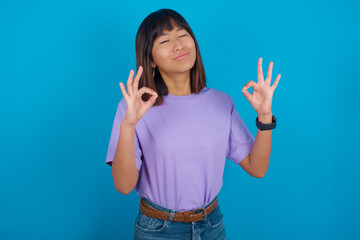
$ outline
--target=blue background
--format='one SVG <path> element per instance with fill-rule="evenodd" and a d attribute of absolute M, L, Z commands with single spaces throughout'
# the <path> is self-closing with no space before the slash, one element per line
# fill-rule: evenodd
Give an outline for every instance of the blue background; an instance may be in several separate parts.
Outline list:
<path fill-rule="evenodd" d="M 266 75 L 269 62 L 274 61 L 272 84 L 278 73 L 282 75 L 273 99 L 272 111 L 277 118 L 277 127 L 273 132 L 271 160 L 266 177 L 259 179 L 252 177 L 227 158 L 224 176 L 224 183 L 219 198 L 229 239 L 360 239 L 359 152 L 359 41 L 359 17 L 360 5 L 358 1 L 242 1 L 157 1 L 98 1 L 0 1 L 0 104 L 1 158 L 0 239 L 132 239 L 135 219 L 139 209 L 139 199 L 135 190 L 127 196 L 115 191 L 110 167 L 105 162 L 112 125 L 117 105 L 122 97 L 119 82 L 126 83 L 129 70 L 135 68 L 135 35 L 142 20 L 150 13 L 161 8 L 172 8 L 184 16 L 192 28 L 199 43 L 207 76 L 208 86 L 225 92 L 233 97 L 236 109 L 254 136 L 257 130 L 255 124 L 256 113 L 240 90 L 250 80 L 257 82 L 257 59 L 263 56 L 263 68 Z"/>

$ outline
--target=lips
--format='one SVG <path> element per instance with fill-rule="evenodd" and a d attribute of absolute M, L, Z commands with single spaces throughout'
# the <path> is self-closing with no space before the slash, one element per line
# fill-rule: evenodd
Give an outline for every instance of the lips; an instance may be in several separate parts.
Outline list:
<path fill-rule="evenodd" d="M 179 60 L 185 58 L 188 54 L 189 53 L 186 53 L 182 54 L 174 58 L 175 60 Z"/>

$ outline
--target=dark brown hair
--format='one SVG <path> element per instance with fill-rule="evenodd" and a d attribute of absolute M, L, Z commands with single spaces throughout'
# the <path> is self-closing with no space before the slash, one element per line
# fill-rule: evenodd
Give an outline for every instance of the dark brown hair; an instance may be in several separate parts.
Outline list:
<path fill-rule="evenodd" d="M 181 15 L 175 11 L 170 9 L 161 9 L 152 13 L 145 18 L 138 29 L 136 37 L 136 54 L 137 68 L 142 65 L 143 69 L 143 73 L 139 81 L 139 89 L 145 86 L 157 92 L 158 96 L 154 105 L 159 105 L 163 104 L 163 96 L 168 95 L 168 89 L 160 74 L 157 67 L 155 69 L 155 75 L 153 78 L 152 57 L 152 50 L 155 40 L 164 30 L 171 31 L 175 25 L 182 27 L 189 33 L 195 42 L 196 54 L 196 59 L 194 65 L 190 71 L 190 83 L 191 93 L 199 93 L 206 85 L 206 79 L 205 72 L 198 44 L 194 35 L 189 25 Z M 143 101 L 147 101 L 151 96 L 150 94 L 146 93 L 142 95 Z"/>

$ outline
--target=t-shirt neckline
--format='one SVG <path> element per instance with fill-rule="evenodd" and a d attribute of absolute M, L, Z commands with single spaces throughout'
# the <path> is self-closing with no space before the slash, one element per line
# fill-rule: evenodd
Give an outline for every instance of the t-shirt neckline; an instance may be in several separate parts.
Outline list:
<path fill-rule="evenodd" d="M 209 88 L 205 86 L 198 94 L 194 93 L 190 93 L 192 94 L 182 96 L 178 95 L 173 95 L 169 93 L 167 94 L 169 95 L 163 96 L 167 99 L 183 100 L 192 99 L 196 97 L 202 92 L 206 89 Z"/>

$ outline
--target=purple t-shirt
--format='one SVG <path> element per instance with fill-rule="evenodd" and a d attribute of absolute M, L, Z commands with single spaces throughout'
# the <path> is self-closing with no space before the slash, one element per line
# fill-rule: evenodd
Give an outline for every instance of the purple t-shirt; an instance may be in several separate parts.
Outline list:
<path fill-rule="evenodd" d="M 200 93 L 183 96 L 170 95 L 164 96 L 164 104 L 160 106 L 152 106 L 138 122 L 135 129 L 135 154 L 136 166 L 139 170 L 139 178 L 135 189 L 140 198 L 145 197 L 161 206 L 178 211 L 186 211 L 200 208 L 207 204 L 217 196 L 221 189 L 223 182 L 223 175 L 226 157 L 238 165 L 251 151 L 255 140 L 236 110 L 231 96 L 214 88 L 204 87 Z M 117 146 L 121 122 L 125 114 L 127 105 L 123 97 L 118 105 L 113 125 L 106 159 L 106 163 L 111 166 Z"/>

